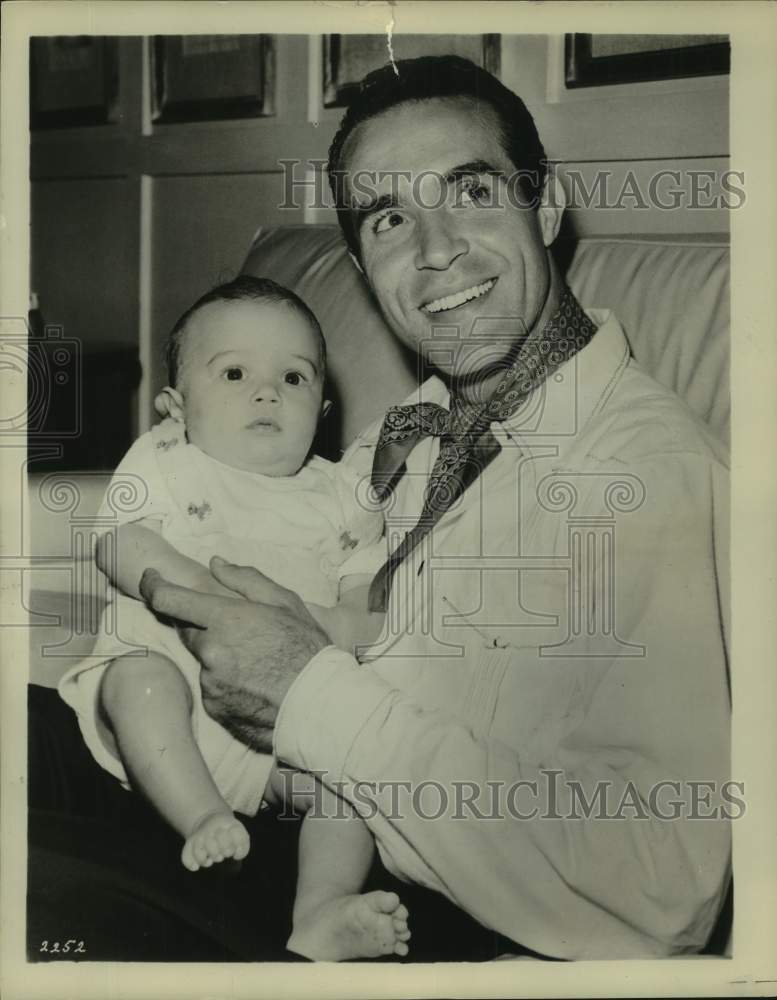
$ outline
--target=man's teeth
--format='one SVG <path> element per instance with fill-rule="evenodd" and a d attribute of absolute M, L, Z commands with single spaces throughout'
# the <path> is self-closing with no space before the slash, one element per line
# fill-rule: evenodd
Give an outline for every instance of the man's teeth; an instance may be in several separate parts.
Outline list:
<path fill-rule="evenodd" d="M 470 300 L 480 297 L 492 288 L 495 283 L 495 279 L 491 279 L 483 283 L 446 297 L 434 300 L 428 303 L 423 307 L 426 312 L 434 313 L 455 308 Z"/>

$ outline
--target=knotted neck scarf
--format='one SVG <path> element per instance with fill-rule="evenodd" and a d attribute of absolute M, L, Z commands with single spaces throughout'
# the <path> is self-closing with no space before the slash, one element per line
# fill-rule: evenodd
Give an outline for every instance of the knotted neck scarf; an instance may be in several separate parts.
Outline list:
<path fill-rule="evenodd" d="M 370 611 L 386 611 L 392 579 L 398 567 L 500 451 L 500 447 L 490 428 L 492 422 L 506 420 L 514 414 L 534 390 L 541 385 L 563 364 L 589 343 L 597 328 L 586 315 L 570 290 L 566 288 L 556 311 L 541 330 L 519 342 L 513 350 L 513 356 L 489 399 L 477 404 L 464 401 L 452 387 L 450 411 L 432 402 L 391 407 L 385 416 L 376 447 L 372 472 L 372 489 L 377 502 L 386 502 L 404 473 L 406 460 L 413 448 L 426 436 L 440 436 L 440 449 L 425 490 L 423 507 L 417 524 L 410 530 L 373 579 L 369 593 Z"/>

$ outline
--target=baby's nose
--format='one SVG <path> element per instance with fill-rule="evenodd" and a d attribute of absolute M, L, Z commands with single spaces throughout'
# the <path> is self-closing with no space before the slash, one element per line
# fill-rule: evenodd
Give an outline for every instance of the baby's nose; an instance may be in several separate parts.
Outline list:
<path fill-rule="evenodd" d="M 272 383 L 265 383 L 256 387 L 254 394 L 254 398 L 256 402 L 278 402 L 280 397 L 277 387 Z"/>

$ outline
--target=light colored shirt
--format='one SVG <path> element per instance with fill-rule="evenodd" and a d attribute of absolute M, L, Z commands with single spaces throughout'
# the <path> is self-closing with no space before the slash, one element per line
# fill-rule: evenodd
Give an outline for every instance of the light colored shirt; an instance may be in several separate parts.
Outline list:
<path fill-rule="evenodd" d="M 588 312 L 600 328 L 590 344 L 559 370 L 508 422 L 491 426 L 503 450 L 395 575 L 385 633 L 369 652 L 366 666 L 331 646 L 313 658 L 292 685 L 280 709 L 275 730 L 275 754 L 298 768 L 323 772 L 325 781 L 351 800 L 370 825 L 385 865 L 401 877 L 437 889 L 485 925 L 542 954 L 566 958 L 610 958 L 678 954 L 702 948 L 719 912 L 730 869 L 730 826 L 723 783 L 729 778 L 728 606 L 728 486 L 725 451 L 677 397 L 654 382 L 631 360 L 621 327 L 611 313 Z M 391 546 L 416 520 L 439 443 L 428 438 L 413 450 L 386 521 Z M 354 442 L 344 460 L 367 476 L 378 431 L 377 423 Z M 447 404 L 447 390 L 434 378 L 422 386 L 417 398 Z"/>
<path fill-rule="evenodd" d="M 169 418 L 136 439 L 113 476 L 96 522 L 105 530 L 120 523 L 155 521 L 163 538 L 183 554 L 207 566 L 213 554 L 239 564 L 254 565 L 277 582 L 296 591 L 307 601 L 334 606 L 342 584 L 374 574 L 386 557 L 381 514 L 358 503 L 358 475 L 350 468 L 315 457 L 293 476 L 272 477 L 227 466 L 187 442 L 184 425 Z M 202 703 L 199 663 L 184 646 L 174 628 L 163 622 L 141 602 L 117 593 L 102 615 L 100 631 L 91 654 L 66 672 L 59 682 L 59 693 L 76 713 L 85 742 L 97 762 L 129 789 L 131 785 L 123 763 L 105 740 L 100 717 L 100 685 L 107 665 L 118 656 L 140 653 L 143 648 L 162 655 L 177 665 L 192 693 L 192 725 L 197 744 L 219 792 L 232 809 L 252 816 L 260 808 L 273 759 L 248 748 L 207 714 Z M 112 502 L 118 495 L 125 498 L 121 505 Z"/>
<path fill-rule="evenodd" d="M 227 466 L 187 441 L 184 423 L 168 418 L 137 438 L 117 469 L 108 490 L 108 497 L 124 483 L 138 483 L 136 504 L 118 514 L 119 523 L 147 519 L 159 522 L 161 535 L 182 554 L 207 566 L 214 553 L 231 562 L 256 566 L 278 583 L 301 594 L 304 600 L 330 607 L 337 603 L 341 581 L 347 576 L 372 575 L 385 557 L 381 515 L 359 503 L 357 492 L 358 476 L 350 467 L 314 456 L 292 476 L 271 476 Z M 97 520 L 110 526 L 118 521 L 107 516 L 114 509 L 105 503 Z"/>

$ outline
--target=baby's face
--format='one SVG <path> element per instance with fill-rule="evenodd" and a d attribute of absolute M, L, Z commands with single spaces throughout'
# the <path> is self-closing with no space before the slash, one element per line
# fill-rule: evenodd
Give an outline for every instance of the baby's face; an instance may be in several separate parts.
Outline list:
<path fill-rule="evenodd" d="M 317 334 L 303 317 L 284 303 L 242 300 L 212 302 L 196 312 L 187 325 L 182 350 L 179 388 L 182 394 L 188 439 L 208 455 L 232 467 L 271 476 L 291 476 L 302 467 L 310 448 L 322 410 L 323 378 Z"/>

